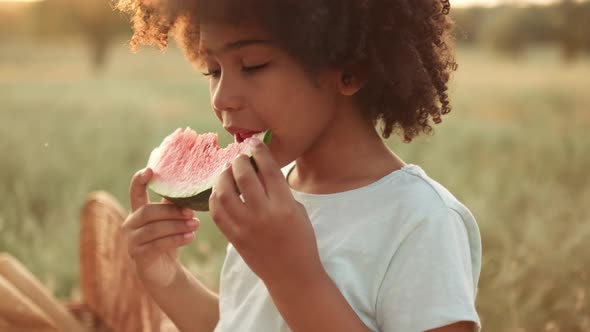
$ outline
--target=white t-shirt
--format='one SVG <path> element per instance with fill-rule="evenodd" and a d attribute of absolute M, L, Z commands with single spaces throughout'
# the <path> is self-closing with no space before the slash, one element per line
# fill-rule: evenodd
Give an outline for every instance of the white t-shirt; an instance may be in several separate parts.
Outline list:
<path fill-rule="evenodd" d="M 474 321 L 479 332 L 480 322 L 475 307 L 475 300 L 481 265 L 481 241 L 478 227 L 472 213 L 441 185 L 433 180 L 417 165 L 410 164 L 365 187 L 335 194 L 317 195 L 292 191 L 295 199 L 305 206 L 314 228 L 321 260 L 326 270 L 356 313 L 372 331 L 389 332 L 419 332 L 451 324 L 460 321 Z M 230 243 L 227 248 L 227 255 L 222 269 L 220 285 L 220 319 L 215 332 L 269 332 L 290 331 L 273 302 L 264 284 L 249 268 Z"/>

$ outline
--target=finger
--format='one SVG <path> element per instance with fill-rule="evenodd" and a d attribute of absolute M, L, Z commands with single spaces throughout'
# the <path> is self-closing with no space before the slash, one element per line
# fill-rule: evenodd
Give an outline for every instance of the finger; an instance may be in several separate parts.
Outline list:
<path fill-rule="evenodd" d="M 155 221 L 170 220 L 186 220 L 194 218 L 194 210 L 187 208 L 183 208 L 169 204 L 155 204 L 151 203 L 138 208 L 123 224 L 123 228 L 127 228 L 131 230 L 143 227 L 145 225 Z"/>
<path fill-rule="evenodd" d="M 234 162 L 232 169 L 234 178 L 239 191 L 244 199 L 245 203 L 255 209 L 263 206 L 266 200 L 266 196 L 263 185 L 260 180 L 248 156 L 240 155 Z"/>
<path fill-rule="evenodd" d="M 239 226 L 236 221 L 245 214 L 244 208 L 244 204 L 239 197 L 233 176 L 232 170 L 233 166 L 230 165 L 228 168 L 221 173 L 214 188 L 209 200 L 211 216 L 220 230 L 231 243 L 234 238 Z"/>
<path fill-rule="evenodd" d="M 131 211 L 133 212 L 140 207 L 149 203 L 149 198 L 147 190 L 147 185 L 153 175 L 153 171 L 149 168 L 146 168 L 137 172 L 133 177 L 130 185 L 129 192 Z"/>
<path fill-rule="evenodd" d="M 253 138 L 253 142 L 252 155 L 258 167 L 258 174 L 263 180 L 268 198 L 273 199 L 280 199 L 291 195 L 290 190 L 278 164 L 276 162 L 272 156 L 267 146 L 257 139 Z"/>
<path fill-rule="evenodd" d="M 141 260 L 148 262 L 155 260 L 160 255 L 188 244 L 194 240 L 197 235 L 193 232 L 187 232 L 187 233 L 171 235 L 172 236 L 163 237 L 136 247 L 130 250 L 130 255 L 133 257 L 141 257 Z"/>
<path fill-rule="evenodd" d="M 233 172 L 233 165 L 230 166 L 220 174 L 212 194 L 217 201 L 219 207 L 227 212 L 231 218 L 240 216 L 243 211 L 243 203 L 239 197 L 239 196 L 234 179 Z"/>
<path fill-rule="evenodd" d="M 143 227 L 132 231 L 129 237 L 129 244 L 132 246 L 140 246 L 164 237 L 198 231 L 201 222 L 196 218 L 188 220 L 170 220 L 154 222 L 146 225 Z"/>
<path fill-rule="evenodd" d="M 237 230 L 235 223 L 233 223 L 232 219 L 224 209 L 220 207 L 219 202 L 214 195 L 216 191 L 214 191 L 209 200 L 209 204 L 211 217 L 221 232 L 226 238 L 230 243 L 235 238 L 235 234 Z"/>

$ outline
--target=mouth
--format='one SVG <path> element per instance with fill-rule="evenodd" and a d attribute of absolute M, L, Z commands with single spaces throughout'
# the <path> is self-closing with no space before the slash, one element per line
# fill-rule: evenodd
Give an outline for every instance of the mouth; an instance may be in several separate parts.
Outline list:
<path fill-rule="evenodd" d="M 241 143 L 245 141 L 245 140 L 261 133 L 265 131 L 263 130 L 251 130 L 230 128 L 227 130 L 233 135 L 235 143 Z"/>
<path fill-rule="evenodd" d="M 238 143 L 241 143 L 247 139 L 259 133 L 260 132 L 252 132 L 250 133 L 238 133 L 234 134 L 234 141 Z"/>
<path fill-rule="evenodd" d="M 227 125 L 223 127 L 226 131 L 234 137 L 234 143 L 241 143 L 250 138 L 257 135 L 261 136 L 260 138 L 262 141 L 263 137 L 260 134 L 264 133 L 267 129 L 255 129 L 245 128 L 231 125 Z"/>

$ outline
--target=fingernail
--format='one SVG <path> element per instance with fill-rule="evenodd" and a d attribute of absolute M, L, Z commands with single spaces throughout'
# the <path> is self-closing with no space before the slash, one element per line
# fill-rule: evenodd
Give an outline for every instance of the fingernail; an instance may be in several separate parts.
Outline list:
<path fill-rule="evenodd" d="M 197 226 L 197 221 L 194 219 L 190 219 L 192 220 L 187 220 L 186 223 L 186 225 L 190 227 L 194 227 Z"/>
<path fill-rule="evenodd" d="M 224 168 L 223 166 L 224 171 L 228 169 L 232 166 L 231 162 L 227 162 L 224 164 Z"/>
<path fill-rule="evenodd" d="M 184 236 L 185 239 L 190 239 L 194 237 L 196 235 L 192 232 L 188 232 L 190 233 L 185 233 Z"/>

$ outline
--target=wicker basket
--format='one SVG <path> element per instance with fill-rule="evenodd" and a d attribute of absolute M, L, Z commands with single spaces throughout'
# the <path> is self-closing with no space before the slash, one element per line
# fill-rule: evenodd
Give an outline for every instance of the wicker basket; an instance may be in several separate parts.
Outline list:
<path fill-rule="evenodd" d="M 62 302 L 54 298 L 50 291 L 19 261 L 7 253 L 0 253 L 0 332 L 178 332 L 176 328 L 161 311 L 143 287 L 134 270 L 121 229 L 126 214 L 118 202 L 106 192 L 95 192 L 88 195 L 82 208 L 81 217 L 79 251 L 81 300 Z"/>
<path fill-rule="evenodd" d="M 103 192 L 90 193 L 82 207 L 80 237 L 80 284 L 82 299 L 80 305 L 70 304 L 69 308 L 80 320 L 84 321 L 86 326 L 96 331 L 100 329 L 112 332 L 159 332 L 164 317 L 161 311 L 144 289 L 134 270 L 132 261 L 127 251 L 124 238 L 121 231 L 121 227 L 126 215 L 119 203 L 110 194 Z"/>

